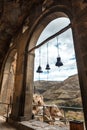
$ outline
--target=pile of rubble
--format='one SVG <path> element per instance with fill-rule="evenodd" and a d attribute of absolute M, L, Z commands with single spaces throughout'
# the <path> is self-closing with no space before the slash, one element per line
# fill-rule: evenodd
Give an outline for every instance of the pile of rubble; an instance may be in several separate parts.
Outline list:
<path fill-rule="evenodd" d="M 57 106 L 58 105 L 47 105 L 44 103 L 43 96 L 38 94 L 34 94 L 33 97 L 33 110 L 32 111 L 33 115 L 33 119 L 40 121 L 46 122 L 52 125 L 54 125 L 65 126 L 65 125 L 61 120 L 65 119 L 64 118 L 64 116 L 60 110 Z"/>

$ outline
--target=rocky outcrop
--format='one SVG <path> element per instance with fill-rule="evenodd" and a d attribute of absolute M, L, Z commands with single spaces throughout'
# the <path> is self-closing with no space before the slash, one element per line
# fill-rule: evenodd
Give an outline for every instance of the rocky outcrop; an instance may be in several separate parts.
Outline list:
<path fill-rule="evenodd" d="M 64 116 L 60 110 L 57 106 L 58 105 L 46 105 L 44 102 L 44 100 L 42 96 L 43 95 L 35 94 L 33 96 L 33 110 L 32 108 L 33 118 L 36 120 L 43 121 L 48 123 L 52 125 L 58 125 L 56 124 L 60 125 L 64 125 L 65 124 L 61 122 L 61 121 L 59 120 L 64 118 Z"/>

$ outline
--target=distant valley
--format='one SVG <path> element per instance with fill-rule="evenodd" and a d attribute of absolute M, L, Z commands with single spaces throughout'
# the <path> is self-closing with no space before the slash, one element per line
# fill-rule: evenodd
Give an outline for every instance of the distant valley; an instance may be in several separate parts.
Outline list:
<path fill-rule="evenodd" d="M 34 84 L 34 89 L 35 93 L 41 93 L 39 94 L 43 95 L 45 103 L 50 104 L 54 104 L 64 106 L 80 107 L 82 106 L 81 97 L 79 83 L 78 79 L 78 75 L 75 75 L 71 76 L 65 80 L 61 82 L 57 81 L 35 81 Z"/>

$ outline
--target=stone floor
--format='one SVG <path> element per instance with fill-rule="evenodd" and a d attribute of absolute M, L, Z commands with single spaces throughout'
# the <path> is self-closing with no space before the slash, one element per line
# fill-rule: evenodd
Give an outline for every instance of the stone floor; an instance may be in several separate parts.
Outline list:
<path fill-rule="evenodd" d="M 1 116 L 0 118 L 0 130 L 16 130 L 18 129 L 14 128 L 7 123 L 6 124 L 5 118 L 4 120 Z"/>

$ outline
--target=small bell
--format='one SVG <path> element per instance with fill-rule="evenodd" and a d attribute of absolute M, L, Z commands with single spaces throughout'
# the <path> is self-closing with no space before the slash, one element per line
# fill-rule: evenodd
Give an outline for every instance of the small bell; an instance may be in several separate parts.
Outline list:
<path fill-rule="evenodd" d="M 64 65 L 63 64 L 61 61 L 61 58 L 59 57 L 58 56 L 56 64 L 54 65 L 59 67 Z"/>
<path fill-rule="evenodd" d="M 50 70 L 50 68 L 49 64 L 47 64 L 45 69 L 48 70 Z"/>
<path fill-rule="evenodd" d="M 39 64 L 37 71 L 35 72 L 39 73 L 42 73 L 43 72 L 41 66 Z"/>

